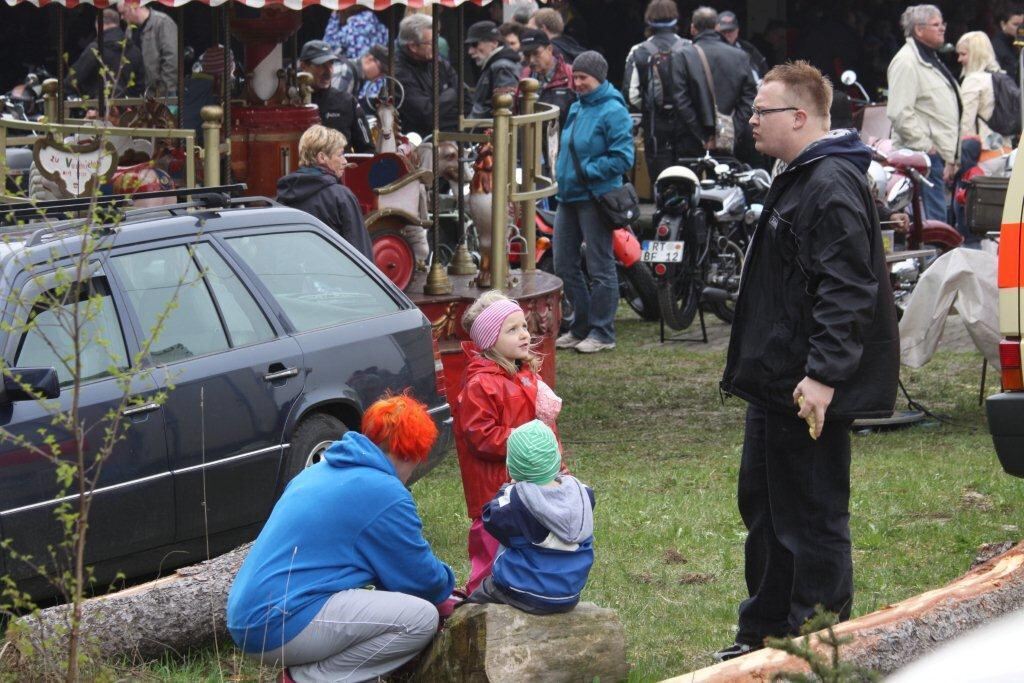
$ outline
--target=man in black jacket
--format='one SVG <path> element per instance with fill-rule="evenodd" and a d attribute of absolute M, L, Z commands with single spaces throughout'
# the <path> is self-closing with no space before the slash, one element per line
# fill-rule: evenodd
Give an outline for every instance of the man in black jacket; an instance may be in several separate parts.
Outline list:
<path fill-rule="evenodd" d="M 734 644 L 714 654 L 721 661 L 762 647 L 765 637 L 794 635 L 819 605 L 845 619 L 850 615 L 853 585 L 849 517 L 850 422 L 855 418 L 890 415 L 895 401 L 899 359 L 898 328 L 879 226 L 865 176 L 872 154 L 853 130 L 829 131 L 830 84 L 817 69 L 803 61 L 774 67 L 765 77 L 754 104 L 753 135 L 758 151 L 785 162 L 785 170 L 774 179 L 745 261 L 721 389 L 748 402 L 738 490 L 739 508 L 748 532 L 745 550 L 745 574 L 749 596 L 739 607 L 739 627 Z"/>
<path fill-rule="evenodd" d="M 737 148 L 742 149 L 744 138 L 749 137 L 750 131 L 748 122 L 757 88 L 749 58 L 743 51 L 729 44 L 716 30 L 718 19 L 717 11 L 709 7 L 700 7 L 692 14 L 691 25 L 694 45 L 702 50 L 707 59 L 714 84 L 715 99 L 718 111 L 733 118 Z"/>
<path fill-rule="evenodd" d="M 715 133 L 715 118 L 709 87 L 699 58 L 690 41 L 677 36 L 678 10 L 675 0 L 652 0 L 645 12 L 645 22 L 652 33 L 649 39 L 633 47 L 626 59 L 623 91 L 631 108 L 642 113 L 645 157 L 650 178 L 653 183 L 664 169 L 677 163 L 679 158 L 701 156 Z"/>
<path fill-rule="evenodd" d="M 372 153 L 374 148 L 364 113 L 353 95 L 332 86 L 333 65 L 337 58 L 329 44 L 320 40 L 313 40 L 304 44 L 300 53 L 300 69 L 313 75 L 313 88 L 312 103 L 317 105 L 323 125 L 333 128 L 345 135 L 351 146 L 352 150 L 358 153 Z"/>
<path fill-rule="evenodd" d="M 588 49 L 581 45 L 571 36 L 564 34 L 564 20 L 559 12 L 552 8 L 543 8 L 532 14 L 527 27 L 543 31 L 568 64 L 572 64 L 577 56 Z"/>
<path fill-rule="evenodd" d="M 423 136 L 432 134 L 434 104 L 433 100 L 432 45 L 432 19 L 428 16 L 419 14 L 405 17 L 399 25 L 399 52 L 396 58 L 394 77 L 402 86 L 403 99 L 399 109 L 401 129 L 404 133 L 415 132 Z M 455 71 L 449 63 L 443 60 L 439 64 L 440 81 L 438 106 L 441 130 L 456 131 L 458 126 L 458 99 L 462 89 Z"/>
<path fill-rule="evenodd" d="M 493 95 L 504 93 L 513 94 L 518 86 L 519 76 L 522 65 L 520 53 L 506 46 L 495 23 L 490 21 L 481 21 L 470 26 L 465 41 L 469 55 L 482 70 L 474 90 L 470 118 L 491 118 L 493 110 Z"/>
<path fill-rule="evenodd" d="M 145 73 L 141 51 L 134 41 L 126 40 L 125 34 L 120 25 L 120 15 L 116 9 L 109 8 L 102 10 L 102 49 L 97 50 L 97 40 L 89 43 L 69 71 L 70 83 L 83 97 L 97 98 L 104 85 L 112 84 L 113 88 L 105 92 L 107 96 L 120 97 L 141 95 L 145 88 Z"/>

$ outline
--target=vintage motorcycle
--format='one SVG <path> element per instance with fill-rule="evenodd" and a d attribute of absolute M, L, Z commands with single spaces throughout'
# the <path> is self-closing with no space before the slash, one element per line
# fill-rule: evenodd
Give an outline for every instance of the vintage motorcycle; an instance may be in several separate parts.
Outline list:
<path fill-rule="evenodd" d="M 763 199 L 770 185 L 770 178 L 763 169 L 751 169 L 738 162 L 722 163 L 707 155 L 703 158 L 680 160 L 685 164 L 664 169 L 655 182 L 656 205 L 654 239 L 643 242 L 642 260 L 651 265 L 657 282 L 659 306 L 663 322 L 673 330 L 684 330 L 691 324 L 701 305 L 725 322 L 732 322 L 746 247 L 760 214 Z M 694 169 L 709 176 L 701 181 Z"/>

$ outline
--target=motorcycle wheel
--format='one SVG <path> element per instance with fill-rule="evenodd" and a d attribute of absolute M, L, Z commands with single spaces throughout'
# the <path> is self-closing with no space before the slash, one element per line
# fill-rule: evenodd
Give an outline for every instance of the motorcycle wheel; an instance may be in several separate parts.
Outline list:
<path fill-rule="evenodd" d="M 668 277 L 658 282 L 658 300 L 662 318 L 665 324 L 670 328 L 677 331 L 686 329 L 692 322 L 697 313 L 700 297 L 696 281 L 684 272 L 678 272 L 673 276 Z"/>
<path fill-rule="evenodd" d="M 657 282 L 648 266 L 642 262 L 638 261 L 628 268 L 618 263 L 617 268 L 620 295 L 634 312 L 646 321 L 658 321 L 660 313 Z"/>
<path fill-rule="evenodd" d="M 735 300 L 725 302 L 714 302 L 709 305 L 709 310 L 717 317 L 724 322 L 731 324 L 734 319 Z M 741 247 L 730 239 L 726 246 L 727 251 L 731 252 L 735 257 L 734 265 L 727 274 L 730 277 L 734 277 L 738 278 L 742 269 L 744 257 L 744 253 Z"/>

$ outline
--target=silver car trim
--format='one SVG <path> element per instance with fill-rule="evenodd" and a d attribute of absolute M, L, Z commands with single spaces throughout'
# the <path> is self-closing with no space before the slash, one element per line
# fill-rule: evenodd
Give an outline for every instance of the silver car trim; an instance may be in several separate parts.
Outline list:
<path fill-rule="evenodd" d="M 94 490 L 92 495 L 104 493 L 173 475 L 231 462 L 244 458 L 265 454 L 277 450 L 288 448 L 291 444 L 283 444 L 244 453 L 235 456 L 176 470 L 156 474 L 129 481 L 98 488 Z M 81 495 L 76 493 L 71 495 L 30 504 L 10 509 L 0 511 L 0 517 L 7 516 L 43 507 L 76 500 Z"/>
<path fill-rule="evenodd" d="M 151 412 L 157 410 L 161 407 L 160 404 L 153 402 L 148 403 L 133 407 L 124 409 L 121 413 L 125 416 L 132 416 Z"/>

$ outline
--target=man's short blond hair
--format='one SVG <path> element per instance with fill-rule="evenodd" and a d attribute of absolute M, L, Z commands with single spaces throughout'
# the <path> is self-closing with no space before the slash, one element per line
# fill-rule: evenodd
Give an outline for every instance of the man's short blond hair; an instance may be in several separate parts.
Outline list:
<path fill-rule="evenodd" d="M 564 30 L 564 20 L 557 10 L 550 8 L 543 8 L 535 12 L 531 18 L 537 28 L 545 31 L 553 35 L 561 35 Z"/>
<path fill-rule="evenodd" d="M 317 124 L 306 130 L 300 138 L 298 147 L 299 161 L 299 166 L 317 166 L 317 155 L 322 152 L 330 156 L 347 146 L 347 140 L 344 134 L 334 129 Z"/>
<path fill-rule="evenodd" d="M 786 89 L 788 96 L 792 98 L 811 114 L 828 118 L 831 106 L 833 90 L 832 85 L 828 78 L 823 75 L 821 71 L 806 61 L 801 60 L 794 62 L 789 62 L 775 66 L 764 76 L 763 83 L 777 82 L 782 84 Z"/>

